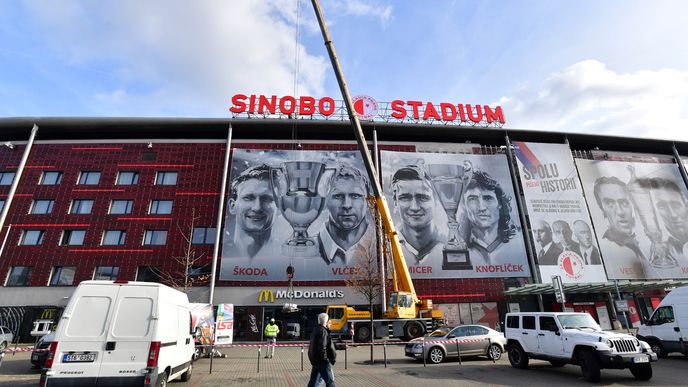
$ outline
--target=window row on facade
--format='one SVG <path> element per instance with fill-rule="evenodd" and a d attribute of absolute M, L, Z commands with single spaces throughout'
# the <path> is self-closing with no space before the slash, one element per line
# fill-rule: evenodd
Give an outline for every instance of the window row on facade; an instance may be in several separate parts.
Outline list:
<path fill-rule="evenodd" d="M 139 182 L 139 171 L 121 171 L 116 174 L 115 185 L 137 185 Z M 77 179 L 76 185 L 96 185 L 100 184 L 101 176 L 101 171 L 81 171 Z M 177 185 L 178 172 L 174 171 L 157 171 L 154 182 L 155 185 Z M 38 185 L 58 185 L 62 183 L 63 175 L 63 171 L 44 171 L 39 179 Z M 0 173 L 0 185 L 11 185 L 17 173 L 5 171 Z"/>
<path fill-rule="evenodd" d="M 119 215 L 126 214 L 131 214 L 133 207 L 134 201 L 129 199 L 114 199 L 110 201 L 108 209 L 108 214 L 115 214 Z M 94 202 L 94 199 L 73 199 L 70 204 L 67 214 L 91 214 Z M 28 214 L 39 214 L 43 215 L 52 213 L 55 202 L 55 199 L 37 199 L 32 201 Z M 148 214 L 165 215 L 172 213 L 173 204 L 173 200 L 151 200 L 147 212 Z M 0 212 L 4 206 L 6 200 L 0 200 Z"/>
<path fill-rule="evenodd" d="M 53 266 L 47 284 L 49 286 L 73 286 L 75 279 L 77 270 L 77 266 Z M 33 267 L 31 266 L 14 266 L 10 268 L 5 281 L 5 286 L 12 287 L 29 286 Z M 92 280 L 118 280 L 120 271 L 120 266 L 97 266 L 93 269 Z M 162 272 L 160 268 L 152 266 L 138 266 L 135 281 L 156 282 L 160 282 L 160 277 Z M 207 275 L 208 270 L 207 266 L 192 266 L 188 268 L 188 277 L 197 277 Z"/>
<path fill-rule="evenodd" d="M 83 245 L 87 231 L 83 229 L 64 229 L 60 239 L 59 245 L 69 245 L 73 246 Z M 106 246 L 117 246 L 124 245 L 126 241 L 127 230 L 103 230 L 100 244 Z M 194 227 L 192 237 L 192 244 L 214 244 L 216 233 L 216 228 L 204 227 Z M 42 245 L 47 230 L 35 230 L 27 229 L 23 231 L 18 245 L 27 246 L 33 246 Z M 168 230 L 145 230 L 142 245 L 166 245 Z"/>

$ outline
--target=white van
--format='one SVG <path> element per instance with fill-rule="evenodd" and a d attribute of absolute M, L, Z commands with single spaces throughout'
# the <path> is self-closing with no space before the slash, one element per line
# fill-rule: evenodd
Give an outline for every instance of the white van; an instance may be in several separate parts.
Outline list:
<path fill-rule="evenodd" d="M 301 327 L 299 323 L 289 322 L 291 323 L 287 323 L 286 338 L 289 339 L 299 339 L 301 336 Z"/>
<path fill-rule="evenodd" d="M 673 290 L 663 299 L 646 324 L 641 326 L 637 333 L 637 337 L 647 342 L 660 357 L 665 357 L 672 352 L 680 352 L 688 356 L 688 287 L 681 287 Z"/>
<path fill-rule="evenodd" d="M 166 286 L 156 283 L 117 281 L 85 281 L 78 286 L 64 311 L 47 355 L 39 386 L 166 386 L 167 382 L 178 377 L 185 381 L 191 378 L 194 343 L 192 338 L 190 309 L 187 296 L 183 293 Z"/>

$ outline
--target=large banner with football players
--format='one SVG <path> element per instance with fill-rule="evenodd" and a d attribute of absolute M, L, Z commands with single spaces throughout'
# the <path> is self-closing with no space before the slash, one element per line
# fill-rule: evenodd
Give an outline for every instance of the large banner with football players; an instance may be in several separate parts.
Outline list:
<path fill-rule="evenodd" d="M 688 213 L 686 205 L 688 194 L 677 165 L 672 163 L 660 163 L 578 159 L 576 162 L 597 234 L 600 248 L 607 274 L 610 279 L 656 279 L 688 277 Z"/>
<path fill-rule="evenodd" d="M 538 264 L 543 283 L 550 282 L 552 275 L 559 275 L 564 282 L 603 282 L 607 280 L 596 238 L 592 228 L 589 213 L 584 199 L 579 177 L 568 145 L 522 142 L 514 142 L 514 151 L 517 158 L 519 174 L 529 216 Z"/>
<path fill-rule="evenodd" d="M 342 280 L 355 271 L 356 263 L 354 258 L 377 250 L 375 231 L 368 205 L 369 183 L 359 152 L 341 151 L 295 151 L 234 149 L 223 239 L 220 280 L 253 281 L 286 281 L 289 277 L 286 270 L 290 265 L 293 269 L 292 279 L 296 281 L 321 280 Z"/>
<path fill-rule="evenodd" d="M 512 182 L 505 155 L 478 155 L 398 152 L 382 151 L 381 161 L 384 191 L 392 212 L 407 264 L 413 278 L 526 277 L 530 275 Z"/>

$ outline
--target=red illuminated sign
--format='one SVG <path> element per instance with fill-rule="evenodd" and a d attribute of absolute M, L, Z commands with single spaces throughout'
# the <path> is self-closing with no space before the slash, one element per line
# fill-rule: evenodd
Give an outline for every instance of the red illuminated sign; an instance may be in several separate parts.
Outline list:
<path fill-rule="evenodd" d="M 386 121 L 392 121 L 422 123 L 434 123 L 439 122 L 447 124 L 494 127 L 500 127 L 505 124 L 504 114 L 501 106 L 492 107 L 488 105 L 452 103 L 444 102 L 437 104 L 428 101 L 406 100 L 397 100 L 379 103 L 369 96 L 358 96 L 353 99 L 354 109 L 361 120 Z M 281 117 L 296 118 L 303 116 L 320 116 L 326 119 L 336 116 L 346 118 L 346 109 L 342 101 L 336 101 L 330 97 L 315 98 L 310 96 L 301 96 L 297 98 L 292 96 L 273 96 L 236 94 L 231 99 L 231 104 L 229 111 L 235 115 L 261 116 L 265 117 L 277 115 Z"/>

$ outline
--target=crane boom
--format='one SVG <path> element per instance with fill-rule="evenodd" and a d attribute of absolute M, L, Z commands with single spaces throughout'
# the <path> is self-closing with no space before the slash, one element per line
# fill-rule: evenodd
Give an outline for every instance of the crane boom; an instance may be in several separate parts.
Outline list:
<path fill-rule="evenodd" d="M 383 228 L 390 242 L 396 272 L 397 286 L 399 291 L 411 293 L 414 303 L 418 302 L 415 290 L 401 247 L 398 235 L 391 219 L 391 214 L 374 167 L 371 155 L 360 122 L 353 107 L 353 103 L 337 57 L 336 52 L 325 23 L 318 1 L 312 0 L 312 2 L 328 53 L 331 62 L 344 100 L 349 118 L 354 128 L 354 132 L 371 184 L 375 198 L 376 205 L 383 223 Z"/>

